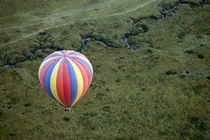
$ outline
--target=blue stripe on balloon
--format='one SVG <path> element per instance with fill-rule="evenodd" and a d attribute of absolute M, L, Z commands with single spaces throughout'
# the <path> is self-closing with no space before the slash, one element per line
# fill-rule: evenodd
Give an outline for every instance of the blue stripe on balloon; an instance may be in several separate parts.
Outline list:
<path fill-rule="evenodd" d="M 57 101 L 53 95 L 51 91 L 50 84 L 50 80 L 52 72 L 55 66 L 61 58 L 57 60 L 49 67 L 49 70 L 48 68 L 47 72 L 45 76 L 45 87 L 50 96 L 56 101 L 60 104 L 61 103 Z"/>
<path fill-rule="evenodd" d="M 73 67 L 67 58 L 65 58 L 67 63 L 69 73 L 70 81 L 71 93 L 71 97 L 70 106 L 71 106 L 76 98 L 77 94 L 77 81 L 76 74 L 73 68 Z"/>
<path fill-rule="evenodd" d="M 90 65 L 88 64 L 90 63 L 88 63 L 84 60 L 75 56 L 68 56 L 74 58 L 75 58 L 81 61 L 87 65 L 91 73 L 91 80 L 92 82 L 93 72 Z"/>

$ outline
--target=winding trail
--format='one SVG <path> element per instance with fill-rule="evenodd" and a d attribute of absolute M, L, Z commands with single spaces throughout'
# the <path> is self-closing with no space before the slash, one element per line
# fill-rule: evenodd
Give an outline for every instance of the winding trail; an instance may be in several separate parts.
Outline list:
<path fill-rule="evenodd" d="M 85 12 L 96 9 L 97 8 L 101 8 L 105 6 L 109 5 L 115 1 L 117 0 L 110 0 L 108 1 L 107 1 L 102 4 L 94 6 L 87 8 L 83 8 L 70 11 L 61 13 L 61 14 L 48 18 L 42 20 L 37 22 L 26 24 L 13 26 L 0 28 L 0 31 L 10 30 L 14 29 L 18 29 L 32 26 L 47 22 L 54 21 L 64 17 L 67 17 L 77 13 L 84 12 Z M 178 0 L 174 5 L 172 5 L 168 8 L 162 8 L 162 10 L 160 12 L 161 15 L 159 19 L 165 19 L 166 15 L 171 12 L 175 12 L 175 11 L 179 5 L 184 4 L 188 4 L 192 6 L 201 6 L 205 4 L 210 4 L 207 2 L 208 3 L 203 2 L 197 3 L 182 1 Z M 40 29 L 40 30 L 26 35 L 21 38 L 2 44 L 2 46 L 4 46 L 17 42 L 35 35 L 45 30 L 62 26 L 75 23 L 72 21 L 68 21 L 68 23 L 61 24 L 47 27 Z M 157 0 L 150 0 L 134 8 L 121 12 L 115 13 L 104 17 L 106 17 L 115 16 L 124 14 L 135 11 L 148 5 Z M 138 23 L 139 22 L 144 19 L 149 18 L 155 18 L 151 16 L 152 17 L 145 17 L 136 21 L 133 22 L 133 26 L 136 27 Z M 125 37 L 124 40 L 125 44 L 129 49 L 131 46 L 128 42 L 129 37 Z M 84 22 L 84 20 L 88 20 L 92 18 L 96 18 L 97 17 L 93 17 L 89 18 L 82 19 Z M 84 49 L 84 46 L 83 48 L 80 49 Z M 85 46 L 85 45 L 86 44 L 82 45 Z"/>
<path fill-rule="evenodd" d="M 25 24 L 13 26 L 8 27 L 4 27 L 0 28 L 0 31 L 3 31 L 13 29 L 18 29 L 32 26 L 47 22 L 52 21 L 58 20 L 58 19 L 72 15 L 77 13 L 84 12 L 85 12 L 96 9 L 97 8 L 101 8 L 110 4 L 114 2 L 116 0 L 109 0 L 98 6 L 94 6 L 87 8 L 83 8 L 70 11 L 61 13 L 61 14 L 51 17 L 44 19 L 43 20 L 32 23 Z"/>
<path fill-rule="evenodd" d="M 109 0 L 98 6 L 95 6 L 97 5 L 87 8 L 83 8 L 70 11 L 61 13 L 58 15 L 56 15 L 52 17 L 46 18 L 42 20 L 32 23 L 27 23 L 20 25 L 11 26 L 7 27 L 0 27 L 0 31 L 2 31 L 14 29 L 18 29 L 32 26 L 47 22 L 52 21 L 54 21 L 64 17 L 67 17 L 77 13 L 84 12 L 96 9 L 97 8 L 101 8 L 106 6 L 109 5 L 115 1 L 116 0 Z M 111 16 L 121 15 L 127 13 L 132 12 L 144 7 L 153 2 L 155 2 L 155 0 L 150 0 L 152 1 L 148 1 L 140 5 L 139 6 L 132 9 L 130 9 L 126 11 L 121 12 L 110 15 Z"/>
<path fill-rule="evenodd" d="M 47 22 L 52 21 L 54 21 L 63 17 L 66 17 L 76 13 L 90 11 L 88 10 L 93 10 L 97 8 L 101 8 L 111 4 L 112 3 L 117 0 L 110 0 L 98 6 L 94 6 L 89 8 L 84 8 L 75 10 L 68 12 L 63 13 L 54 17 L 48 18 L 45 19 L 34 23 L 25 24 L 21 25 L 6 27 L 0 28 L 0 31 L 10 30 L 14 29 L 18 29 L 32 26 Z M 54 28 L 71 24 L 75 24 L 74 23 L 73 21 L 68 21 L 68 22 L 61 24 L 59 24 L 43 28 L 39 30 L 32 33 L 26 35 L 18 39 L 14 40 L 11 41 L 3 44 L 0 45 L 2 46 L 6 46 L 30 37 L 35 35 L 45 30 L 51 29 Z M 108 17 L 120 15 L 125 14 L 129 12 L 132 12 L 139 9 L 144 7 L 153 2 L 155 2 L 155 0 L 151 0 L 144 3 L 139 6 L 129 10 L 112 14 L 104 16 L 105 17 L 107 18 Z M 86 17 L 88 18 L 81 19 L 81 21 L 90 20 L 98 17 L 99 16 L 94 17 L 90 16 L 92 17 Z"/>

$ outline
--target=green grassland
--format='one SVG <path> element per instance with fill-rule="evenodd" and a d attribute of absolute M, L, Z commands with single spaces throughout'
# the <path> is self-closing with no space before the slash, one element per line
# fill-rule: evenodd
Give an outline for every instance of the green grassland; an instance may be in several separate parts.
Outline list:
<path fill-rule="evenodd" d="M 155 139 L 206 139 L 210 139 L 210 13 L 210 0 L 184 0 L 192 3 L 180 4 L 173 12 L 168 12 L 165 18 L 161 19 L 161 9 L 168 9 L 178 1 L 176 0 L 64 0 L 44 0 L 24 1 L 0 0 L 0 127 L 0 139 L 33 139 L 116 139 Z M 87 56 L 93 65 L 94 75 L 92 83 L 87 93 L 73 108 L 73 113 L 69 114 L 64 112 L 64 108 L 51 99 L 42 89 L 37 76 L 39 67 L 43 59 L 52 52 L 59 50 L 79 50 L 82 46 L 82 41 L 86 38 L 91 38 L 87 43 L 82 53 Z M 125 46 L 124 39 L 127 34 L 130 49 Z M 137 26 L 132 25 L 137 20 Z"/>

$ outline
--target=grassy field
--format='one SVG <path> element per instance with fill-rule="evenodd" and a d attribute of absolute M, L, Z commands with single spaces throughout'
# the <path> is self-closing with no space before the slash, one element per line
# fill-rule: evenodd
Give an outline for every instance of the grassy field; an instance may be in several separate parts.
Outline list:
<path fill-rule="evenodd" d="M 118 139 L 153 139 L 196 139 L 210 139 L 210 13 L 210 0 L 186 0 L 177 4 L 179 0 L 69 0 L 37 0 L 31 1 L 15 0 L 0 0 L 0 139 L 4 140 L 11 139 L 67 139 Z M 82 42 L 85 38 L 89 38 L 82 53 L 88 57 L 93 66 L 94 74 L 93 81 L 86 95 L 74 106 L 72 114 L 65 113 L 64 108 L 51 99 L 44 91 L 38 80 L 38 69 L 43 59 L 52 52 L 59 50 L 79 50 L 82 46 Z M 126 37 L 130 48 L 126 48 L 125 39 Z M 161 12 L 166 14 L 163 19 Z"/>

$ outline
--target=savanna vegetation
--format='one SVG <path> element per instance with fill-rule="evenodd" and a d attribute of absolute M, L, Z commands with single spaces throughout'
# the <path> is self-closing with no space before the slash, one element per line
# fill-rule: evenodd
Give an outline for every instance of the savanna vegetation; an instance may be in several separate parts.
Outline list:
<path fill-rule="evenodd" d="M 210 55 L 210 0 L 205 0 L 85 0 L 36 0 L 32 1 L 16 0 L 0 0 L 0 139 L 68 139 L 139 139 L 210 139 Z M 86 55 L 92 63 L 94 71 L 93 81 L 86 95 L 75 105 L 71 114 L 65 113 L 63 107 L 49 97 L 40 85 L 38 77 L 38 69 L 43 59 L 52 52 L 60 50 L 74 50 L 79 51 L 83 46 L 82 53 Z"/>

